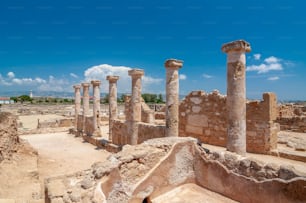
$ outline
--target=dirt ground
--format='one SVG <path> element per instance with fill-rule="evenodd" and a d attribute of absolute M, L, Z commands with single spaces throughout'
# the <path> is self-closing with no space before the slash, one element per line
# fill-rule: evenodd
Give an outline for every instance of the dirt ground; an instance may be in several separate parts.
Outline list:
<path fill-rule="evenodd" d="M 43 188 L 43 184 L 44 178 L 68 174 L 87 169 L 95 162 L 102 161 L 108 157 L 110 153 L 104 150 L 98 149 L 94 146 L 88 143 L 84 142 L 81 138 L 77 138 L 65 132 L 61 133 L 40 134 L 20 136 L 20 137 L 25 140 L 38 152 L 38 157 L 30 147 L 19 152 L 10 160 L 0 164 L 0 174 L 1 186 L 5 185 L 5 187 L 0 187 L 0 199 L 20 199 L 35 200 L 43 202 L 44 195 Z"/>
<path fill-rule="evenodd" d="M 101 149 L 97 149 L 92 145 L 83 141 L 82 138 L 77 138 L 64 132 L 60 133 L 41 134 L 21 136 L 21 138 L 27 140 L 38 152 L 39 157 L 38 164 L 39 174 L 41 178 L 66 174 L 73 173 L 82 170 L 88 169 L 93 163 L 98 161 L 102 161 L 108 157 L 110 153 L 106 151 Z"/>
<path fill-rule="evenodd" d="M 51 120 L 62 119 L 66 117 L 58 115 L 53 114 L 49 114 L 47 115 L 33 115 L 19 116 L 18 121 L 22 123 L 22 127 L 26 129 L 35 129 L 37 128 L 38 120 L 39 118 L 40 122 Z"/>

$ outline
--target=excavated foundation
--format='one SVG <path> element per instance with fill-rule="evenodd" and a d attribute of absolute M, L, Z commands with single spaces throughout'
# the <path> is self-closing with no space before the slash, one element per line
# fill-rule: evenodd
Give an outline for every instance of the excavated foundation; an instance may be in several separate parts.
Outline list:
<path fill-rule="evenodd" d="M 228 152 L 210 152 L 197 143 L 194 138 L 159 138 L 146 141 L 142 144 L 134 146 L 127 145 L 118 153 L 111 155 L 106 162 L 93 164 L 92 169 L 63 177 L 50 178 L 46 180 L 46 191 L 48 202 L 68 201 L 75 202 L 84 202 L 88 201 L 105 202 L 173 202 L 177 200 L 185 202 L 195 202 L 205 200 L 212 202 L 302 202 L 306 200 L 306 175 L 296 171 L 288 166 L 269 164 L 251 158 L 247 158 Z M 63 192 L 58 196 L 55 190 L 60 187 Z"/>

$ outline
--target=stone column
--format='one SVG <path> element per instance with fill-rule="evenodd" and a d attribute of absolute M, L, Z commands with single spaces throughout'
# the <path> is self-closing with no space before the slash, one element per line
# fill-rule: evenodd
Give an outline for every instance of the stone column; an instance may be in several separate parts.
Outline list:
<path fill-rule="evenodd" d="M 182 67 L 183 63 L 183 61 L 174 59 L 167 59 L 164 65 L 166 69 L 166 137 L 176 137 L 179 135 L 179 131 L 178 127 L 179 123 L 179 75 L 178 70 Z"/>
<path fill-rule="evenodd" d="M 81 102 L 81 95 L 80 88 L 81 90 L 81 85 L 75 85 L 73 86 L 75 93 L 75 130 L 77 131 L 78 116 L 80 112 Z"/>
<path fill-rule="evenodd" d="M 135 145 L 138 144 L 138 122 L 142 121 L 141 120 L 141 92 L 142 88 L 141 83 L 141 78 L 144 74 L 144 71 L 141 69 L 133 69 L 128 71 L 129 76 L 133 77 L 132 78 L 132 92 L 131 105 L 132 109 L 131 114 L 132 119 L 130 131 L 130 143 L 131 145 Z"/>
<path fill-rule="evenodd" d="M 86 122 L 86 118 L 89 114 L 89 89 L 90 83 L 82 83 L 83 91 L 83 132 L 85 132 L 86 125 L 85 120 Z"/>
<path fill-rule="evenodd" d="M 94 134 L 95 134 L 99 136 L 100 134 L 100 87 L 101 81 L 97 80 L 92 80 L 91 83 L 93 87 L 93 126 Z"/>
<path fill-rule="evenodd" d="M 242 40 L 231 42 L 223 45 L 221 50 L 227 54 L 227 100 L 228 122 L 228 126 L 227 151 L 235 152 L 241 155 L 245 155 L 246 151 L 246 91 L 245 78 L 246 58 L 245 53 L 251 51 L 250 44 Z"/>
<path fill-rule="evenodd" d="M 109 82 L 109 141 L 112 141 L 112 126 L 113 120 L 117 118 L 117 85 L 117 81 L 119 78 L 119 76 L 110 76 L 110 75 L 106 78 Z"/>

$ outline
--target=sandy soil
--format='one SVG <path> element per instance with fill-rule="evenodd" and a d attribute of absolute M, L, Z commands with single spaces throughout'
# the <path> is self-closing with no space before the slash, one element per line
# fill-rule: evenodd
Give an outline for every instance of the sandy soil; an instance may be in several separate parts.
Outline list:
<path fill-rule="evenodd" d="M 111 154 L 104 150 L 98 149 L 94 146 L 90 144 L 83 141 L 82 138 L 77 138 L 67 133 L 52 133 L 48 134 L 40 134 L 22 136 L 20 137 L 26 140 L 37 150 L 39 155 L 38 166 L 40 178 L 59 175 L 68 174 L 89 168 L 95 162 L 104 160 Z"/>
<path fill-rule="evenodd" d="M 58 115 L 52 114 L 48 114 L 46 115 L 33 115 L 23 116 L 19 116 L 18 121 L 22 123 L 22 127 L 26 129 L 37 129 L 38 119 L 42 122 L 43 121 L 53 120 L 65 118 L 66 117 Z"/>

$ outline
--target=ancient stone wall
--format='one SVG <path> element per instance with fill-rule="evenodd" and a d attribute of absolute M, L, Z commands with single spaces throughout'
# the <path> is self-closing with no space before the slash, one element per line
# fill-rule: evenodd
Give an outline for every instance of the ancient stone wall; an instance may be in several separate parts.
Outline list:
<path fill-rule="evenodd" d="M 127 127 L 124 121 L 119 120 L 115 120 L 113 121 L 112 132 L 112 143 L 118 145 L 123 145 L 128 143 L 127 140 Z"/>
<path fill-rule="evenodd" d="M 227 138 L 227 120 L 226 101 L 226 97 L 215 92 L 207 94 L 202 91 L 193 91 L 182 101 L 179 107 L 179 136 L 191 136 L 197 138 L 201 141 L 205 143 L 221 146 L 226 146 Z"/>
<path fill-rule="evenodd" d="M 84 131 L 85 135 L 91 136 L 91 134 L 92 136 L 95 130 L 94 127 L 94 121 L 93 117 L 86 116 L 85 119 L 85 127 Z"/>
<path fill-rule="evenodd" d="M 278 108 L 279 113 L 278 118 L 289 118 L 299 116 L 306 116 L 306 107 L 302 105 L 288 104 L 281 104 L 283 105 L 279 105 Z"/>
<path fill-rule="evenodd" d="M 20 143 L 19 138 L 17 134 L 17 124 L 16 117 L 9 113 L 4 112 L 0 112 L 0 162 L 11 157 L 12 153 L 16 152 Z"/>
<path fill-rule="evenodd" d="M 287 104 L 283 104 L 285 105 L 279 105 L 278 110 L 279 110 L 279 114 L 276 122 L 280 124 L 280 129 L 283 130 L 287 130 L 297 132 L 306 132 L 306 107 L 301 105 Z"/>
<path fill-rule="evenodd" d="M 191 136 L 196 138 L 205 143 L 221 146 L 226 146 L 227 140 L 227 119 L 226 96 L 220 94 L 216 91 L 208 94 L 201 91 L 193 91 L 181 102 L 180 107 L 179 128 L 180 136 Z M 268 93 L 264 93 L 264 101 L 247 102 L 247 134 L 246 132 L 247 140 L 247 152 L 266 153 L 272 149 L 276 148 L 277 140 L 278 125 L 274 122 L 277 114 L 276 101 L 274 94 Z"/>
<path fill-rule="evenodd" d="M 306 133 L 306 117 L 302 116 L 304 117 L 288 117 L 278 118 L 276 122 L 278 122 L 280 125 L 280 129 L 283 130 L 287 130 L 295 132 L 299 132 Z"/>
<path fill-rule="evenodd" d="M 66 127 L 70 127 L 74 125 L 74 119 L 64 118 L 66 119 L 60 119 L 44 121 L 40 122 L 39 120 L 38 123 L 37 128 L 49 128 Z"/>
<path fill-rule="evenodd" d="M 150 109 L 150 107 L 144 102 L 143 98 L 141 98 L 142 102 L 141 103 L 141 122 L 148 123 L 154 123 L 155 118 L 154 111 Z M 131 121 L 132 119 L 132 115 L 131 98 L 130 96 L 126 96 L 125 99 L 125 112 L 124 110 L 125 117 L 127 121 Z"/>
<path fill-rule="evenodd" d="M 165 137 L 165 126 L 161 125 L 157 125 L 140 122 L 137 126 L 138 126 L 138 144 L 139 144 L 149 139 L 164 137 Z M 114 120 L 112 131 L 113 132 L 112 141 L 113 144 L 121 146 L 121 145 L 128 144 L 129 139 L 128 138 L 128 130 L 127 126 L 129 121 Z"/>
<path fill-rule="evenodd" d="M 277 146 L 277 134 L 279 130 L 279 124 L 275 122 L 277 115 L 277 107 L 276 96 L 272 93 L 263 93 L 263 101 L 251 101 L 247 102 L 246 116 L 247 120 L 247 140 L 246 138 L 247 146 L 247 152 L 264 153 L 268 153 L 271 149 L 275 149 Z"/>
<path fill-rule="evenodd" d="M 139 144 L 144 142 L 145 141 L 150 139 L 157 138 L 165 137 L 165 126 L 163 125 L 155 125 L 144 123 L 139 123 L 138 126 L 138 142 Z"/>

